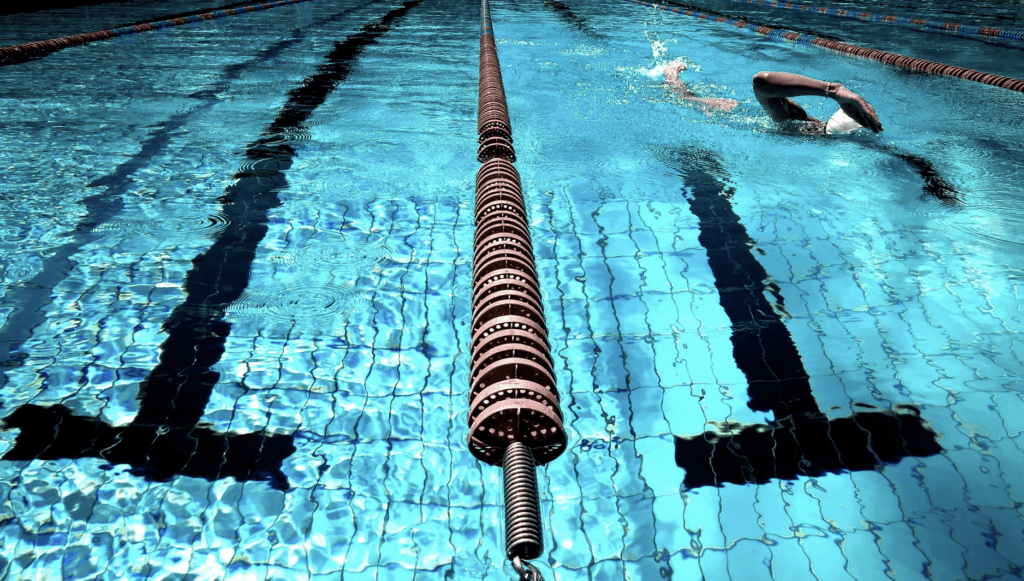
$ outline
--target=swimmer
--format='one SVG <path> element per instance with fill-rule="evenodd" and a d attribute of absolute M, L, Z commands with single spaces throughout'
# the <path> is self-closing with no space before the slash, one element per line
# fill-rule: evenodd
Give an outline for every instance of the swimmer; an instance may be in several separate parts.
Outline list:
<path fill-rule="evenodd" d="M 819 134 L 847 133 L 862 126 L 876 133 L 884 129 L 874 109 L 863 98 L 838 83 L 830 83 L 791 73 L 761 71 L 753 77 L 753 90 L 758 101 L 775 122 L 781 123 L 800 122 L 799 129 L 802 133 Z M 842 108 L 825 123 L 808 115 L 804 109 L 789 98 L 807 95 L 816 95 L 834 99 Z"/>
<path fill-rule="evenodd" d="M 831 83 L 791 73 L 761 71 L 753 77 L 753 90 L 758 101 L 775 122 L 794 128 L 803 134 L 833 135 L 848 134 L 865 127 L 875 133 L 881 132 L 883 127 L 873 107 L 860 96 L 838 83 Z M 896 147 L 869 140 L 855 142 L 894 156 L 908 163 L 924 180 L 923 191 L 946 203 L 958 203 L 962 201 L 960 194 L 954 186 L 945 180 L 928 160 L 918 155 L 901 151 Z M 665 69 L 666 87 L 672 89 L 680 98 L 701 104 L 709 115 L 711 110 L 730 111 L 738 104 L 730 99 L 696 97 L 678 78 L 679 72 L 686 70 L 686 65 L 682 63 L 672 63 Z M 834 99 L 841 107 L 826 123 L 808 115 L 804 109 L 789 98 L 808 95 L 821 96 Z"/>
<path fill-rule="evenodd" d="M 861 97 L 838 83 L 830 83 L 795 74 L 763 71 L 753 76 L 753 88 L 758 101 L 776 122 L 786 124 L 796 123 L 800 133 L 836 135 L 848 133 L 861 128 L 866 128 L 876 133 L 881 132 L 883 127 L 874 109 Z M 956 188 L 945 180 L 928 160 L 918 155 L 901 151 L 897 147 L 866 140 L 862 145 L 890 154 L 908 163 L 924 180 L 923 191 L 946 203 L 959 203 L 962 199 Z M 834 99 L 841 107 L 826 123 L 810 116 L 789 97 L 818 95 Z"/>
<path fill-rule="evenodd" d="M 880 120 L 872 107 L 861 97 L 838 83 L 830 83 L 791 73 L 761 71 L 753 77 L 753 88 L 757 100 L 776 122 L 784 124 L 799 123 L 796 127 L 801 133 L 816 134 L 842 134 L 864 127 L 876 133 L 883 130 Z M 680 99 L 700 104 L 709 115 L 712 110 L 728 112 L 737 106 L 737 101 L 731 99 L 697 97 L 679 78 L 679 73 L 688 69 L 684 63 L 675 62 L 668 65 L 664 71 L 666 88 L 670 88 Z M 789 97 L 818 95 L 834 99 L 841 107 L 826 123 L 808 115 L 804 109 Z"/>
<path fill-rule="evenodd" d="M 668 65 L 664 72 L 666 80 L 665 84 L 666 88 L 670 88 L 680 99 L 695 103 L 700 104 L 706 113 L 710 114 L 711 110 L 714 110 L 726 112 L 730 111 L 737 106 L 738 102 L 732 99 L 718 98 L 705 98 L 699 97 L 690 91 L 686 84 L 678 80 L 678 74 L 687 68 L 685 64 L 679 62 L 675 62 Z"/>

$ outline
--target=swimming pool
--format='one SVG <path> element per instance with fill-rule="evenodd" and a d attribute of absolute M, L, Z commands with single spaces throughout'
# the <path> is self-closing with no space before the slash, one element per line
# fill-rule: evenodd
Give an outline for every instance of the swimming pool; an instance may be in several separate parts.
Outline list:
<path fill-rule="evenodd" d="M 2 221 L 4 349 L 0 556 L 6 578 L 510 579 L 501 544 L 500 472 L 476 461 L 465 447 L 476 137 L 478 3 L 320 0 L 78 47 L 0 70 L 4 85 L 0 155 L 7 208 Z M 1011 184 L 1021 180 L 1022 95 L 956 79 L 917 74 L 613 1 L 595 3 L 516 0 L 491 5 L 570 447 L 539 473 L 548 550 L 536 563 L 548 579 L 762 578 L 947 579 L 1021 575 L 1021 476 L 1023 215 Z M 779 132 L 749 90 L 753 73 L 776 69 L 842 82 L 874 105 L 886 129 L 879 137 L 818 138 Z M 681 77 L 696 93 L 740 101 L 728 116 L 686 106 L 663 87 L 663 68 L 676 60 L 689 64 Z M 191 434 L 201 461 L 133 443 Z M 905 50 L 964 41 L 898 30 Z M 952 202 L 929 194 L 924 166 L 957 193 Z M 982 70 L 1005 49 L 978 42 Z M 116 462 L 96 444 L 106 436 L 125 450 Z M 835 107 L 804 98 L 811 115 L 827 116 Z M 18 433 L 50 434 L 34 451 Z M 153 423 L 171 426 L 167 434 L 129 431 Z"/>

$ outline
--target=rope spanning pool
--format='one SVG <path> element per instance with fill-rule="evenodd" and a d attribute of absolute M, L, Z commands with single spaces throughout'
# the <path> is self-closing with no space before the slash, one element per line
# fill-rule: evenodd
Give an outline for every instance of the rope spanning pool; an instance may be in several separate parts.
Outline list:
<path fill-rule="evenodd" d="M 1024 40 L 1024 29 L 1002 28 L 998 27 L 969 25 L 890 15 L 881 15 L 835 8 L 780 2 L 776 0 L 729 0 L 736 3 L 754 4 L 789 10 L 810 11 L 815 13 L 848 18 L 872 22 L 883 22 L 896 24 L 917 29 L 921 27 L 926 30 L 977 36 L 984 36 L 1014 40 Z"/>
<path fill-rule="evenodd" d="M 30 59 L 39 58 L 63 49 L 99 41 L 156 30 L 266 10 L 278 7 L 305 2 L 310 0 L 274 0 L 276 1 L 243 6 L 238 8 L 228 8 L 184 16 L 173 16 L 163 19 L 149 21 L 133 25 L 124 26 L 93 32 L 61 37 L 40 41 L 0 47 L 0 66 L 19 63 Z"/>
<path fill-rule="evenodd" d="M 643 0 L 623 0 L 630 3 L 660 10 L 675 14 L 681 14 L 703 20 L 726 24 L 764 36 L 815 46 L 835 51 L 842 54 L 866 58 L 901 68 L 934 74 L 954 77 L 995 86 L 1019 92 L 1024 92 L 1024 80 L 1007 77 L 964 68 L 850 44 L 803 33 L 750 24 L 744 21 L 693 10 L 682 9 L 677 7 L 671 8 L 666 4 L 650 3 Z"/>
<path fill-rule="evenodd" d="M 566 444 L 542 306 L 540 285 L 534 264 L 533 249 L 519 175 L 512 163 L 515 157 L 508 114 L 491 24 L 485 2 L 480 54 L 480 89 L 478 123 L 479 141 L 478 158 L 483 164 L 477 174 L 477 193 L 474 265 L 473 326 L 469 446 L 474 455 L 493 466 L 501 463 L 505 450 L 512 441 L 524 442 L 543 465 L 564 453 Z"/>
<path fill-rule="evenodd" d="M 1024 211 L 1014 184 L 1024 180 L 1024 92 L 894 65 L 1024 78 L 1013 44 L 907 31 L 866 22 L 715 2 L 684 19 L 677 4 L 650 10 L 614 0 L 316 0 L 251 11 L 235 0 L 211 0 L 195 15 L 188 0 L 162 0 L 0 16 L 1 42 L 121 33 L 64 50 L 55 42 L 0 70 L 0 188 L 8 207 L 0 220 L 0 579 L 412 581 L 482 580 L 948 581 L 1020 578 L 1024 572 Z M 856 97 L 871 105 L 885 131 L 815 132 L 774 120 L 761 103 L 767 76 L 806 82 L 791 102 L 819 120 Z M 856 14 L 896 12 L 884 0 L 835 0 Z M 139 33 L 142 19 L 195 22 Z M 965 23 L 983 23 L 988 9 L 962 7 Z"/>

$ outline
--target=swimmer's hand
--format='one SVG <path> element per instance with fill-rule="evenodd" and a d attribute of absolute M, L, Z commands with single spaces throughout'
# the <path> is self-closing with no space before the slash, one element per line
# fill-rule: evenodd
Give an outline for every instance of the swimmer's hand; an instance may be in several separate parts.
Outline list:
<path fill-rule="evenodd" d="M 830 96 L 839 104 L 841 108 L 849 117 L 862 126 L 867 128 L 877 133 L 883 130 L 882 124 L 873 108 L 860 96 L 841 85 L 836 89 L 833 84 L 833 92 Z"/>

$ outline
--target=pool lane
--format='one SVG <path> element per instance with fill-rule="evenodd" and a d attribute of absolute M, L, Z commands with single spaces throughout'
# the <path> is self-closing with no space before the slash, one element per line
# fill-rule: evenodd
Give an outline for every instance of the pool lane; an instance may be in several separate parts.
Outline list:
<path fill-rule="evenodd" d="M 7 460 L 18 460 L 99 457 L 116 464 L 130 464 L 136 473 L 160 481 L 182 474 L 210 479 L 234 477 L 238 480 L 269 480 L 274 488 L 285 490 L 290 485 L 280 469 L 285 458 L 295 450 L 290 436 L 255 434 L 233 435 L 196 427 L 220 375 L 210 369 L 220 360 L 231 325 L 224 321 L 225 309 L 242 295 L 249 282 L 251 266 L 257 248 L 267 232 L 268 213 L 279 205 L 278 192 L 288 187 L 287 174 L 296 151 L 282 138 L 289 129 L 302 125 L 340 83 L 345 81 L 362 52 L 423 0 L 409 0 L 334 47 L 316 73 L 289 92 L 289 98 L 260 138 L 246 148 L 247 168 L 235 175 L 236 181 L 219 200 L 230 222 L 207 251 L 196 257 L 184 281 L 185 301 L 176 307 L 162 327 L 168 337 L 161 346 L 160 363 L 141 384 L 139 412 L 126 428 L 111 427 L 98 418 L 74 418 L 67 407 L 23 405 L 4 419 L 7 426 L 21 429 L 16 445 L 3 456 Z"/>
<path fill-rule="evenodd" d="M 784 297 L 754 255 L 755 243 L 731 205 L 736 189 L 725 185 L 731 180 L 713 152 L 690 147 L 673 154 L 690 210 L 698 218 L 700 243 L 706 251 L 721 304 L 732 325 L 733 359 L 748 381 L 748 405 L 752 410 L 771 412 L 774 420 L 770 424 L 732 425 L 726 430 L 710 430 L 698 435 L 675 438 L 675 461 L 686 473 L 683 484 L 687 488 L 733 484 L 763 484 L 775 479 L 821 476 L 825 474 L 878 469 L 882 463 L 896 463 L 907 457 L 930 456 L 942 452 L 936 433 L 920 420 L 920 412 L 915 406 L 897 406 L 896 410 L 857 411 L 849 416 L 831 419 L 822 411 L 811 390 L 810 379 L 796 345 L 779 312 L 785 312 Z M 773 305 L 766 297 L 768 293 L 776 299 Z"/>
<path fill-rule="evenodd" d="M 0 328 L 0 365 L 16 365 L 18 360 L 17 349 L 46 318 L 45 309 L 52 301 L 52 290 L 78 263 L 72 257 L 85 246 L 100 239 L 104 235 L 96 232 L 123 211 L 123 198 L 136 184 L 134 176 L 168 148 L 173 135 L 185 127 L 197 116 L 218 104 L 217 93 L 229 90 L 232 82 L 254 71 L 262 64 L 278 57 L 285 51 L 302 43 L 308 28 L 343 18 L 379 0 L 372 1 L 344 10 L 316 24 L 296 29 L 286 38 L 260 50 L 253 58 L 224 68 L 219 79 L 208 88 L 193 92 L 188 97 L 198 102 L 195 106 L 172 116 L 158 124 L 141 143 L 138 151 L 107 174 L 92 180 L 86 187 L 100 190 L 82 199 L 87 213 L 67 236 L 72 239 L 51 252 L 42 262 L 39 273 L 15 287 L 5 295 L 4 301 L 12 311 Z M 0 374 L 0 387 L 6 384 L 7 374 Z"/>
<path fill-rule="evenodd" d="M 949 113 L 955 101 L 939 99 L 934 115 L 912 115 L 919 87 L 943 86 L 1018 103 L 1016 94 L 948 79 L 904 75 L 878 65 L 653 13 L 639 19 L 629 5 L 563 3 L 610 38 L 590 38 L 542 1 L 520 1 L 497 8 L 495 18 L 520 24 L 498 38 L 510 106 L 517 112 L 517 150 L 538 247 L 537 271 L 551 274 L 549 322 L 566 400 L 573 467 L 546 467 L 553 538 L 565 540 L 549 554 L 555 574 L 567 578 L 783 578 L 883 578 L 889 571 L 912 576 L 929 567 L 946 579 L 1016 571 L 1018 541 L 983 544 L 994 522 L 1019 524 L 1019 444 L 1018 341 L 999 326 L 1019 327 L 1020 274 L 1009 249 L 993 251 L 977 240 L 951 239 L 914 214 L 954 220 L 1015 174 L 987 175 L 1016 144 L 953 159 L 938 144 L 953 138 L 970 140 L 989 131 Z M 750 94 L 750 76 L 764 68 L 841 79 L 894 119 L 875 147 L 859 141 L 784 135 L 771 123 Z M 741 101 L 732 115 L 706 114 L 673 98 L 658 67 L 685 61 L 693 92 Z M 991 428 L 992 447 L 963 448 L 973 437 L 966 416 Z M 971 306 L 985 304 L 994 314 L 977 319 Z M 964 204 L 942 203 L 957 194 Z"/>
<path fill-rule="evenodd" d="M 97 457 L 2 462 L 5 507 L 26 498 L 0 526 L 4 548 L 0 572 L 11 577 L 128 577 L 140 570 L 159 576 L 304 578 L 314 576 L 506 579 L 493 559 L 499 511 L 491 478 L 465 448 L 468 362 L 469 285 L 472 242 L 473 124 L 477 24 L 447 3 L 423 2 L 363 52 L 346 81 L 296 130 L 283 129 L 278 139 L 295 150 L 278 205 L 266 214 L 268 229 L 251 264 L 248 286 L 222 319 L 232 326 L 212 372 L 221 375 L 198 427 L 220 434 L 286 437 L 297 449 L 281 466 L 288 490 L 275 489 L 267 479 L 175 477 L 160 483 Z M 131 265 L 130 276 L 107 268 L 89 288 L 74 287 L 75 271 L 54 291 L 61 313 L 72 299 L 85 303 L 81 338 L 48 321 L 23 348 L 35 355 L 41 342 L 61 350 L 45 370 L 33 360 L 14 370 L 3 396 L 51 408 L 54 401 L 72 410 L 72 417 L 99 417 L 112 427 L 130 424 L 137 412 L 136 388 L 161 362 L 148 360 L 168 338 L 156 329 L 185 296 L 180 283 L 200 266 L 190 263 L 220 237 L 217 229 L 163 243 L 160 210 L 189 217 L 188 205 L 147 205 L 145 197 L 170 174 L 218 210 L 238 166 L 251 170 L 245 147 L 273 122 L 287 91 L 317 68 L 334 43 L 372 19 L 363 11 L 325 29 L 223 90 L 215 85 L 221 70 L 192 67 L 175 83 L 152 83 L 170 94 L 142 111 L 147 121 L 193 104 L 181 86 L 221 102 L 175 136 L 156 168 L 138 169 L 124 215 L 102 227 L 108 238 L 82 252 L 101 257 L 78 267 L 92 277 L 107 256 Z M 261 47 L 277 41 L 276 33 L 339 9 L 337 1 L 308 3 L 292 12 L 293 19 L 264 29 L 251 17 L 204 27 L 206 45 L 242 46 L 229 63 L 251 58 L 244 46 Z M 132 54 L 118 55 L 121 42 L 87 48 L 130 74 L 138 63 L 159 61 L 169 40 L 190 40 L 186 29 L 150 36 L 159 49 L 132 36 Z M 341 313 L 307 302 L 311 290 L 334 286 L 360 298 Z M 54 527 L 36 525 L 52 494 L 58 498 Z M 202 164 L 174 149 L 184 141 L 203 154 Z M 88 369 L 77 366 L 76 356 L 93 348 L 96 354 Z M 269 31 L 238 42 L 231 36 L 238 29 Z M 167 186 L 163 195 L 178 200 L 191 190 Z M 141 223 L 142 234 L 120 231 L 128 219 Z M 109 518 L 123 524 L 126 533 L 108 532 Z M 374 17 L 401 3 L 389 1 L 373 9 Z M 145 275 L 163 269 L 166 275 L 152 284 Z M 2 432 L 8 446 L 16 442 L 13 429 Z M 124 308 L 129 291 L 140 308 Z M 121 160 L 138 151 L 133 141 Z M 76 50 L 52 57 L 65 62 Z M 284 302 L 267 305 L 270 293 Z"/>
<path fill-rule="evenodd" d="M 978 35 L 926 34 L 868 20 L 841 18 L 808 10 L 782 10 L 758 4 L 740 4 L 732 0 L 694 0 L 676 3 L 672 0 L 670 6 L 685 6 L 698 12 L 715 11 L 730 14 L 734 19 L 755 22 L 774 28 L 795 30 L 885 51 L 903 54 L 922 59 L 946 63 L 963 68 L 979 70 L 1017 79 L 1024 79 L 1024 70 L 1021 65 L 1024 52 L 1024 41 L 989 37 Z M 925 12 L 934 7 L 922 2 L 917 11 Z M 905 5 L 899 8 L 889 7 L 895 12 L 909 7 Z M 858 8 L 850 12 L 861 12 Z"/>
<path fill-rule="evenodd" d="M 1024 92 L 1024 80 L 907 56 L 902 54 L 882 51 L 863 46 L 854 45 L 814 35 L 749 23 L 744 19 L 733 19 L 722 15 L 712 19 L 712 14 L 651 3 L 641 0 L 623 0 L 650 9 L 666 11 L 675 14 L 682 14 L 702 20 L 725 24 L 766 36 L 821 47 L 846 55 L 867 58 L 910 71 L 956 77 L 965 80 L 982 83 L 1018 92 Z"/>
<path fill-rule="evenodd" d="M 874 14 L 862 11 L 841 9 L 827 6 L 817 6 L 779 2 L 775 0 L 730 0 L 737 3 L 757 4 L 774 8 L 805 11 L 832 16 L 875 22 L 891 23 L 914 30 L 949 33 L 971 37 L 979 35 L 1010 40 L 1024 40 L 1024 29 L 1006 28 L 993 26 L 964 25 L 959 23 L 935 21 L 918 18 L 908 18 L 904 16 Z"/>
<path fill-rule="evenodd" d="M 162 19 L 144 21 L 139 23 L 120 26 L 110 29 L 30 42 L 16 45 L 0 46 L 0 67 L 14 65 L 38 59 L 68 48 L 140 33 L 179 26 L 198 23 L 209 20 L 251 13 L 303 2 L 309 0 L 277 0 L 269 3 L 242 5 L 231 5 L 209 12 L 196 11 L 168 16 Z"/>

